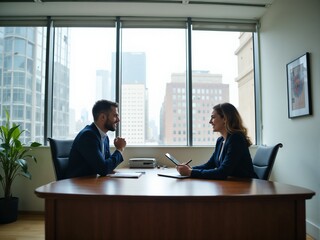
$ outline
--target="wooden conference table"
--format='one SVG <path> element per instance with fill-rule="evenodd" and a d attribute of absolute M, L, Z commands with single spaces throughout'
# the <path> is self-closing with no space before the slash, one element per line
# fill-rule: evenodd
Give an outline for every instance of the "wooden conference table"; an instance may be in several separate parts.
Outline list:
<path fill-rule="evenodd" d="M 305 200 L 313 197 L 314 192 L 304 188 L 283 184 L 255 179 L 254 180 L 230 179 L 224 181 L 192 179 L 178 179 L 157 176 L 157 173 L 172 170 L 152 169 L 146 169 L 144 174 L 137 179 L 101 177 L 86 177 L 56 181 L 40 187 L 35 190 L 37 196 L 45 199 L 45 236 L 47 240 L 52 239 L 86 239 L 90 240 L 97 239 L 125 240 L 129 239 L 152 240 L 159 239 L 163 240 L 176 239 L 222 239 L 257 239 L 261 240 L 290 239 L 306 239 L 305 214 Z M 130 169 L 126 171 L 140 171 Z"/>

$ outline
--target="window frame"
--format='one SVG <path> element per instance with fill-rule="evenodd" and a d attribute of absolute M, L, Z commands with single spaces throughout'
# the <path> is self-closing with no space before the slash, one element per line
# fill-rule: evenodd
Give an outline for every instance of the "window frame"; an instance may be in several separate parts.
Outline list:
<path fill-rule="evenodd" d="M 39 17 L 1 17 L 0 26 L 8 27 L 12 26 L 43 27 L 47 27 L 46 48 L 45 78 L 44 121 L 44 130 L 43 139 L 44 145 L 47 145 L 47 138 L 52 135 L 53 104 L 53 75 L 54 41 L 55 27 L 63 26 L 66 27 L 108 27 L 112 26 L 116 28 L 116 101 L 121 105 L 121 92 L 120 67 L 121 33 L 121 28 L 178 28 L 185 27 L 187 32 L 187 67 L 186 88 L 187 134 L 187 146 L 193 146 L 192 137 L 192 64 L 191 60 L 192 54 L 191 48 L 192 42 L 192 29 L 227 31 L 239 31 L 252 32 L 253 45 L 254 83 L 255 111 L 255 126 L 256 144 L 260 144 L 262 136 L 261 112 L 261 88 L 259 54 L 259 22 L 256 20 L 237 20 L 215 19 L 188 18 L 136 17 L 80 17 L 51 17 L 41 16 Z M 115 134 L 119 136 L 119 128 Z"/>

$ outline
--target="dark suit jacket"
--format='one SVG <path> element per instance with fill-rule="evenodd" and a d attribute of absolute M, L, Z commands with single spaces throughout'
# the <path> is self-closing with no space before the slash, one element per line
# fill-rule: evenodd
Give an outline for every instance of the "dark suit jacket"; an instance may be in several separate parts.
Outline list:
<path fill-rule="evenodd" d="M 191 177 L 197 178 L 216 179 L 225 179 L 230 176 L 244 178 L 258 178 L 254 171 L 251 157 L 247 143 L 245 137 L 242 133 L 234 133 L 228 135 L 223 148 L 221 156 L 219 161 L 220 152 L 223 144 L 223 137 L 219 137 L 217 141 L 215 150 L 208 162 L 202 165 L 193 167 Z"/>
<path fill-rule="evenodd" d="M 91 125 L 87 125 L 84 129 L 79 132 L 74 141 L 71 149 L 68 168 L 67 172 L 68 178 L 99 174 L 99 175 L 104 176 L 112 172 L 123 160 L 122 154 L 117 149 L 111 156 L 110 152 L 108 138 L 105 142 L 105 156 L 102 155 L 101 140 L 101 136 L 97 128 L 93 122 Z"/>

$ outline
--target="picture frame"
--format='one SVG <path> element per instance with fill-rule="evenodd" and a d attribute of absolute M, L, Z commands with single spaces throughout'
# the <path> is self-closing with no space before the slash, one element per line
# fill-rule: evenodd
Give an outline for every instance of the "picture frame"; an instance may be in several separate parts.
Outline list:
<path fill-rule="evenodd" d="M 286 65 L 287 77 L 287 85 L 288 107 L 288 118 L 294 118 L 309 115 L 311 115 L 311 106 L 310 81 L 309 58 L 309 53 L 307 52 L 296 59 L 292 61 Z"/>

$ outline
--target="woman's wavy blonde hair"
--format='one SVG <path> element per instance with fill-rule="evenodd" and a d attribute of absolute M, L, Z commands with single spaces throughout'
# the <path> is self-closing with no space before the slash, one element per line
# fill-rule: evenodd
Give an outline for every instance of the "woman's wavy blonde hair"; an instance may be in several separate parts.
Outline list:
<path fill-rule="evenodd" d="M 221 103 L 223 104 L 218 104 L 213 107 L 213 111 L 214 109 L 221 117 L 225 118 L 226 122 L 226 129 L 229 134 L 236 132 L 241 132 L 245 137 L 247 141 L 248 146 L 252 145 L 252 143 L 248 135 L 248 132 L 246 127 L 244 127 L 242 119 L 239 113 L 235 107 L 232 104 L 228 103 Z"/>

